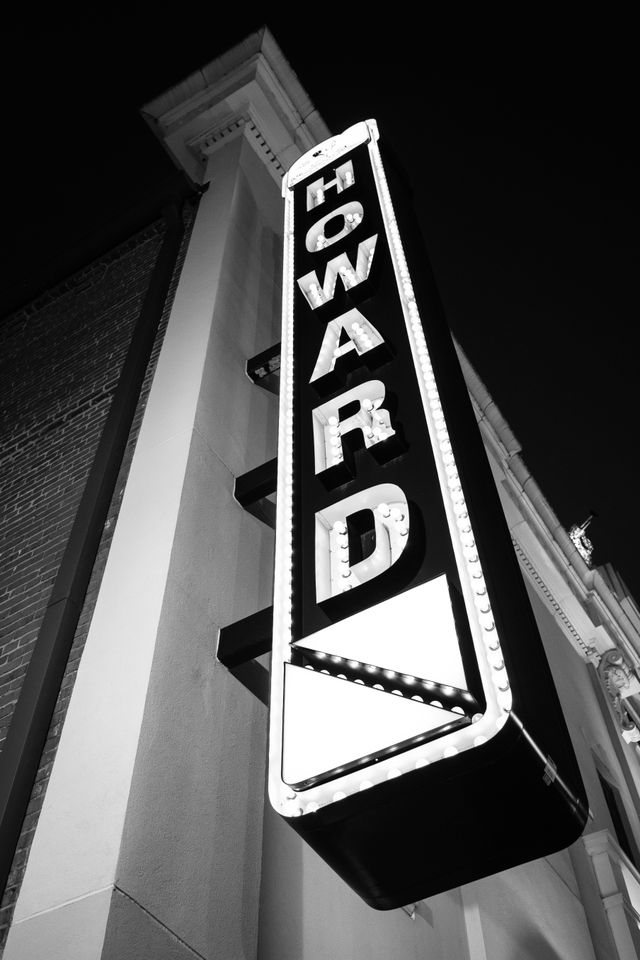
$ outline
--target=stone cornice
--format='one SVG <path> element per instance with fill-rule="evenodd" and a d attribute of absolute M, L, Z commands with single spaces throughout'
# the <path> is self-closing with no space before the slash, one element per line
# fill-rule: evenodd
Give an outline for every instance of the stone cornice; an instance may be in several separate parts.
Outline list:
<path fill-rule="evenodd" d="M 600 660 L 595 645 L 584 641 L 565 612 L 563 608 L 538 572 L 536 568 L 522 548 L 515 537 L 512 538 L 513 545 L 521 565 L 544 599 L 547 606 L 560 624 L 564 632 L 582 657 L 595 664 Z"/>
<path fill-rule="evenodd" d="M 280 178 L 296 159 L 321 140 L 329 137 L 329 131 L 311 102 L 269 31 L 263 28 L 222 56 L 199 70 L 143 108 L 142 113 L 177 165 L 183 168 L 194 181 L 201 182 L 206 179 L 206 160 L 209 154 L 234 136 L 245 135 L 273 176 Z"/>
<path fill-rule="evenodd" d="M 237 137 L 242 135 L 247 140 L 264 162 L 275 181 L 279 184 L 286 171 L 279 158 L 272 150 L 266 137 L 262 133 L 260 121 L 255 110 L 250 105 L 245 112 L 226 119 L 223 123 L 214 125 L 190 140 L 187 144 L 190 150 L 198 159 L 204 167 L 208 157 Z"/>

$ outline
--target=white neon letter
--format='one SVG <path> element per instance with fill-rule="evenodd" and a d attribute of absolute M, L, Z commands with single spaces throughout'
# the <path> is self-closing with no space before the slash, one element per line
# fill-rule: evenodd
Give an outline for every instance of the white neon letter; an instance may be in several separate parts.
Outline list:
<path fill-rule="evenodd" d="M 361 312 L 354 308 L 329 322 L 325 331 L 324 337 L 310 381 L 312 382 L 332 371 L 335 367 L 337 360 L 354 349 L 361 355 L 385 342 L 383 337 Z M 349 338 L 347 342 L 340 344 L 341 334 L 344 329 L 347 333 Z"/>
<path fill-rule="evenodd" d="M 346 498 L 316 513 L 316 602 L 321 602 L 375 578 L 391 567 L 400 557 L 409 539 L 409 512 L 406 498 L 401 488 L 393 484 L 380 484 Z M 375 531 L 375 548 L 369 556 L 350 566 L 347 521 L 350 515 L 368 509 L 372 514 L 372 525 Z"/>
<path fill-rule="evenodd" d="M 345 204 L 318 220 L 308 231 L 306 237 L 306 247 L 309 252 L 315 252 L 323 249 L 337 242 L 346 236 L 362 222 L 364 214 L 362 204 L 355 200 Z M 342 218 L 342 226 L 340 230 L 327 238 L 325 226 L 336 218 Z"/>
<path fill-rule="evenodd" d="M 341 279 L 344 287 L 347 290 L 366 280 L 370 272 L 377 239 L 377 233 L 358 244 L 356 265 L 355 268 L 345 252 L 327 262 L 324 279 L 321 287 L 316 271 L 312 271 L 296 281 L 312 309 L 315 309 L 333 298 L 338 275 Z"/>
<path fill-rule="evenodd" d="M 343 460 L 342 437 L 352 430 L 362 430 L 366 449 L 394 435 L 388 411 L 382 408 L 385 394 L 385 386 L 380 380 L 370 380 L 355 387 L 313 409 L 314 450 L 315 454 L 315 474 L 319 473 Z M 359 403 L 358 411 L 344 420 L 339 421 L 339 410 L 355 400 Z"/>
<path fill-rule="evenodd" d="M 348 161 L 335 169 L 336 176 L 333 180 L 325 184 L 323 178 L 318 179 L 308 186 L 306 195 L 308 211 L 324 202 L 327 190 L 335 187 L 338 194 L 354 184 L 355 180 L 352 161 Z"/>

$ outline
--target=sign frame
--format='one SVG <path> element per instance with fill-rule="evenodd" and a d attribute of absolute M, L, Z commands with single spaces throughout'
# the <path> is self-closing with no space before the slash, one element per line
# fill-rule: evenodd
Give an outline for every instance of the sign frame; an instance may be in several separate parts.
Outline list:
<path fill-rule="evenodd" d="M 313 149 L 295 163 L 282 182 L 285 201 L 283 314 L 269 751 L 269 795 L 273 806 L 370 905 L 381 910 L 396 907 L 559 849 L 578 837 L 586 818 L 586 800 L 573 750 L 514 553 L 476 421 L 436 291 L 402 185 L 394 183 L 394 203 L 382 159 L 376 122 L 368 119 Z M 375 296 L 376 259 L 388 252 L 419 393 L 477 667 L 481 709 L 465 722 L 421 741 L 365 758 L 369 763 L 346 764 L 330 777 L 311 777 L 292 784 L 284 779 L 285 677 L 296 651 L 315 642 L 301 627 L 299 590 L 303 566 L 319 562 L 318 547 L 313 558 L 305 556 L 299 531 L 303 478 L 295 456 L 297 431 L 312 430 L 311 422 L 299 422 L 301 381 L 295 348 L 303 316 L 310 322 L 325 305 L 329 259 L 323 253 L 324 283 L 311 292 L 308 272 L 298 277 L 295 268 L 296 230 L 294 197 L 304 191 L 313 210 L 314 189 L 322 191 L 313 227 L 304 224 L 307 252 L 322 251 L 323 229 L 333 216 L 344 226 L 328 240 L 338 259 L 348 244 L 356 276 L 349 308 L 366 316 L 368 300 Z M 360 156 L 367 150 L 385 233 L 372 240 L 366 229 L 367 209 L 358 199 L 358 176 L 342 181 L 350 157 Z M 363 376 L 343 371 L 342 382 L 330 380 L 345 358 L 339 354 L 328 373 L 324 367 L 324 399 L 354 388 Z M 338 622 L 353 614 L 352 597 L 323 595 L 317 586 L 316 598 L 331 600 L 330 620 Z M 339 461 L 329 486 L 338 503 L 352 487 L 353 477 Z M 345 343 L 358 362 L 385 345 L 374 340 L 362 353 Z M 384 442 L 400 460 L 409 456 L 389 435 Z M 356 586 L 375 603 L 374 581 Z M 398 598 L 418 587 L 404 583 L 390 595 Z M 384 363 L 369 376 L 384 382 Z M 535 708 L 543 692 L 544 716 Z M 346 215 L 360 218 L 349 230 Z M 332 203 L 325 203 L 327 188 L 332 187 Z M 336 267 L 333 287 L 342 280 Z M 383 457 L 379 481 L 386 476 Z"/>

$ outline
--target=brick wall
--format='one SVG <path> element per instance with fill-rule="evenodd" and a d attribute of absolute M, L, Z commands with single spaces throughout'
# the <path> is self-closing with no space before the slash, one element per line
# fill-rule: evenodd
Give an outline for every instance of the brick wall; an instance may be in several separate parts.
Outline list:
<path fill-rule="evenodd" d="M 0 747 L 5 738 L 52 587 L 130 341 L 164 235 L 164 222 L 158 221 L 25 308 L 7 318 L 0 327 Z M 185 211 L 186 234 L 141 394 L 76 634 L 0 912 L 0 953 L 3 948 L 40 810 L 104 568 L 144 408 L 187 243 L 194 210 L 188 206 Z"/>

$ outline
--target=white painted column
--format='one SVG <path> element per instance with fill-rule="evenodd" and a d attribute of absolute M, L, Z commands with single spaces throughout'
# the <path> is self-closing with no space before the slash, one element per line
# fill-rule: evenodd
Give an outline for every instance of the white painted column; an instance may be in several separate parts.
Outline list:
<path fill-rule="evenodd" d="M 264 210 L 279 207 L 277 186 L 241 136 L 210 158 L 210 186 L 200 205 L 149 398 L 95 610 L 7 944 L 4 960 L 148 960 L 202 957 L 248 958 L 255 955 L 266 712 L 215 659 L 217 628 L 270 603 L 272 534 L 232 499 L 233 477 L 275 454 L 276 400 L 244 377 L 244 360 L 277 340 L 278 240 Z"/>
<path fill-rule="evenodd" d="M 606 829 L 582 837 L 582 842 L 590 858 L 597 887 L 608 923 L 610 933 L 614 947 L 616 960 L 639 960 L 640 933 L 638 915 L 632 901 L 632 895 L 637 887 L 637 873 L 629 862 L 624 863 L 624 855 Z M 625 869 L 629 875 L 629 882 L 625 876 Z M 632 884 L 631 891 L 628 884 Z"/>
<path fill-rule="evenodd" d="M 627 915 L 623 893 L 618 893 L 603 898 L 603 905 L 606 912 L 616 950 L 617 960 L 639 960 L 632 938 L 629 923 L 635 921 Z"/>
<path fill-rule="evenodd" d="M 486 951 L 479 902 L 474 884 L 468 884 L 460 888 L 467 944 L 468 960 L 489 960 Z"/>

